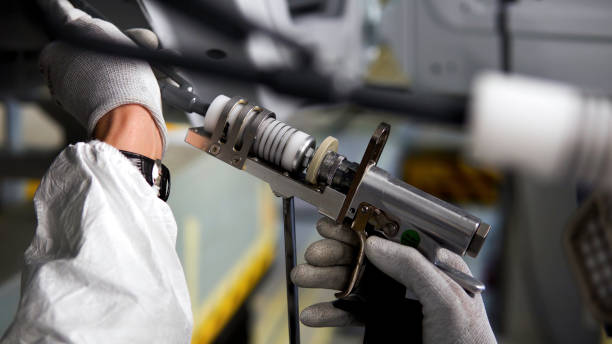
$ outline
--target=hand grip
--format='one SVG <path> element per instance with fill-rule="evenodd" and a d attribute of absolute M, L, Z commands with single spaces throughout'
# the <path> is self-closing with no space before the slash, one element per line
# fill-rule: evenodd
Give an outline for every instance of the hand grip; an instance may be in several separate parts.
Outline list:
<path fill-rule="evenodd" d="M 349 282 L 345 291 L 337 294 L 338 300 L 332 302 L 334 306 L 354 314 L 358 320 L 364 323 L 365 327 L 364 343 L 422 343 L 422 307 L 418 301 L 405 298 L 406 290 L 405 286 L 394 280 L 369 263 L 365 255 L 365 248 L 367 236 L 368 221 L 374 213 L 375 208 L 367 204 L 361 204 L 351 225 L 351 229 L 358 235 L 360 242 L 357 260 Z"/>
<path fill-rule="evenodd" d="M 350 294 L 333 302 L 333 306 L 352 313 L 365 325 L 364 343 L 422 343 L 422 306 L 418 301 L 405 298 L 406 288 L 401 284 L 379 270 L 365 258 L 363 264 L 361 279 Z"/>

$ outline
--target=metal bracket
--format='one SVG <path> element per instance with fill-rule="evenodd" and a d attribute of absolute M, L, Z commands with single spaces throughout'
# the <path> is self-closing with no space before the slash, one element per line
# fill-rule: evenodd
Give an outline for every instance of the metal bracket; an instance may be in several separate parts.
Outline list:
<path fill-rule="evenodd" d="M 349 208 L 364 175 L 368 167 L 372 165 L 376 165 L 382 153 L 390 132 L 390 125 L 386 123 L 381 122 L 373 134 L 364 153 L 363 157 L 354 177 L 340 212 L 336 220 L 337 223 L 342 223 L 347 214 Z"/>
<path fill-rule="evenodd" d="M 306 185 L 270 167 L 254 158 L 248 158 L 243 169 L 250 174 L 268 183 L 273 191 L 279 196 L 284 197 L 297 197 L 316 207 L 319 213 L 331 218 L 336 218 L 339 212 L 345 198 L 344 194 L 327 186 L 321 190 L 312 186 Z"/>
<path fill-rule="evenodd" d="M 257 106 L 249 105 L 248 101 L 238 96 L 230 99 L 222 110 L 214 130 L 210 136 L 204 131 L 203 127 L 190 128 L 187 134 L 185 141 L 195 147 L 205 151 L 210 154 L 236 168 L 242 169 L 248 157 L 248 155 L 255 141 L 258 127 L 261 122 L 270 117 L 275 118 L 275 114 L 268 110 Z M 244 105 L 237 117 L 227 132 L 227 122 L 230 112 L 238 105 Z"/>
<path fill-rule="evenodd" d="M 378 162 L 389 135 L 391 125 L 381 122 L 371 137 L 360 164 L 352 181 L 341 209 L 336 218 L 336 223 L 342 223 L 346 216 L 356 192 L 367 169 Z M 358 208 L 351 226 L 352 230 L 359 236 L 360 244 L 357 263 L 352 273 L 350 282 L 345 291 L 336 293 L 336 298 L 342 298 L 348 296 L 352 291 L 360 279 L 363 269 L 363 265 L 365 254 L 365 243 L 367 236 L 365 229 L 371 218 L 381 213 L 380 210 L 376 213 L 376 208 L 366 203 L 361 203 Z"/>

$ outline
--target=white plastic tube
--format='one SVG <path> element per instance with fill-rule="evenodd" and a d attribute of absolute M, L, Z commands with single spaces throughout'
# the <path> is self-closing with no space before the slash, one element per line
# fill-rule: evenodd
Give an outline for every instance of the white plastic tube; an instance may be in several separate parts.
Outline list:
<path fill-rule="evenodd" d="M 511 76 L 494 73 L 486 73 L 479 77 L 474 84 L 470 109 L 470 140 L 468 154 L 478 161 L 486 164 L 523 171 L 544 178 L 557 178 L 563 175 L 573 175 L 586 182 L 594 183 L 612 178 L 610 166 L 612 162 L 611 136 L 612 130 L 612 106 L 609 99 L 601 97 L 589 97 L 577 88 L 556 82 L 539 80 L 521 76 Z"/>

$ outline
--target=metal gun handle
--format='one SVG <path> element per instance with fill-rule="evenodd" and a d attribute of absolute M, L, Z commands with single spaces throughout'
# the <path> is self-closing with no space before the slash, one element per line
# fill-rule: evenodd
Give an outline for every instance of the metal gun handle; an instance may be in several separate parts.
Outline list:
<path fill-rule="evenodd" d="M 343 292 L 335 295 L 340 298 L 332 302 L 335 307 L 351 313 L 365 326 L 364 343 L 422 343 L 422 306 L 418 300 L 406 299 L 406 287 L 372 265 L 365 256 L 364 249 L 366 237 L 365 226 L 367 222 L 367 216 L 373 212 L 373 207 L 364 206 L 359 210 L 363 215 L 358 215 L 353 223 L 353 230 L 357 227 L 361 245 L 359 253 L 358 263 L 355 268 L 349 287 Z"/>
<path fill-rule="evenodd" d="M 359 209 L 351 226 L 351 228 L 357 235 L 359 239 L 359 248 L 356 263 L 347 287 L 343 292 L 339 292 L 334 295 L 338 298 L 343 298 L 348 296 L 353 290 L 358 283 L 364 270 L 365 252 L 365 247 L 367 238 L 366 229 L 368 222 L 374 211 L 373 207 L 364 204 Z"/>

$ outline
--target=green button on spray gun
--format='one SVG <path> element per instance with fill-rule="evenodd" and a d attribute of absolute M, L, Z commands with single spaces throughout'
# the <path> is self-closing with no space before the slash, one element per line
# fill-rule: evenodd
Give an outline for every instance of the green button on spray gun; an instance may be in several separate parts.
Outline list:
<path fill-rule="evenodd" d="M 417 248 L 421 240 L 419 235 L 417 231 L 413 230 L 406 230 L 402 233 L 401 237 L 400 242 L 403 245 L 410 246 L 414 248 Z"/>

